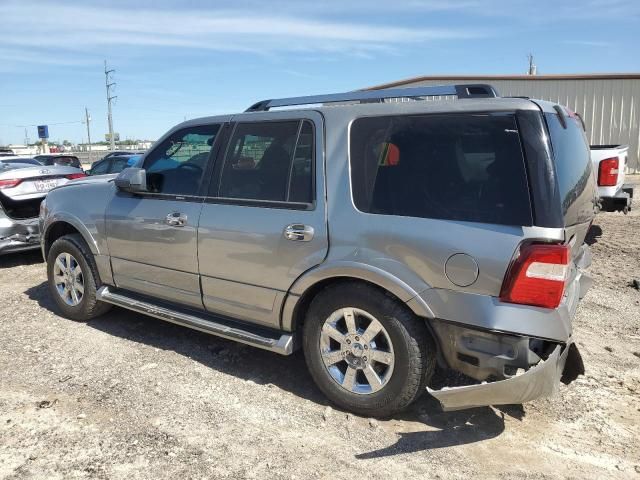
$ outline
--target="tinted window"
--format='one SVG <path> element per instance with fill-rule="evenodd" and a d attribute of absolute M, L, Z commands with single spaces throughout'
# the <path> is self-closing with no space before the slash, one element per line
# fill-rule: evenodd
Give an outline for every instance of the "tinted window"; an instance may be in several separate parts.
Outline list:
<path fill-rule="evenodd" d="M 150 192 L 183 195 L 194 195 L 198 193 L 207 161 L 220 125 L 206 125 L 204 126 L 193 126 L 174 132 L 146 156 L 143 167 L 147 173 L 147 186 Z"/>
<path fill-rule="evenodd" d="M 288 121 L 284 122 L 242 123 L 237 125 L 228 147 L 220 181 L 219 196 L 227 198 L 306 203 L 311 202 L 311 191 L 313 144 L 313 128 L 309 122 Z"/>
<path fill-rule="evenodd" d="M 130 161 L 132 157 L 112 157 L 111 162 L 110 173 L 119 173 L 124 169 L 129 167 L 133 164 Z"/>
<path fill-rule="evenodd" d="M 569 225 L 591 221 L 594 211 L 595 184 L 592 175 L 592 170 L 589 145 L 579 119 L 573 116 L 564 116 L 566 129 L 562 124 L 557 114 L 547 113 L 545 117 L 550 133 L 557 179 L 563 211 L 565 218 L 565 224 Z"/>
<path fill-rule="evenodd" d="M 91 168 L 91 174 L 93 175 L 97 175 L 104 174 L 108 173 L 109 161 L 107 160 L 102 160 L 100 161 L 95 163 Z"/>
<path fill-rule="evenodd" d="M 54 165 L 67 166 L 80 167 L 80 163 L 78 158 L 74 156 L 40 156 L 35 158 L 41 161 L 45 165 L 49 166 Z"/>
<path fill-rule="evenodd" d="M 352 188 L 355 205 L 359 210 L 371 213 L 513 225 L 532 225 L 532 218 L 524 162 L 516 123 L 513 115 L 440 115 L 377 117 L 357 119 L 352 126 L 350 158 L 352 173 Z"/>

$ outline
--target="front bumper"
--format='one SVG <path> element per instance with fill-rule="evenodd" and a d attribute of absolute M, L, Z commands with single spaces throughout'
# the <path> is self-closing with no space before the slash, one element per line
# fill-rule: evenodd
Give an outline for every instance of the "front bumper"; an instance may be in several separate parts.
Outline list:
<path fill-rule="evenodd" d="M 449 411 L 492 405 L 520 404 L 541 397 L 553 395 L 557 391 L 560 381 L 568 384 L 584 372 L 584 366 L 578 350 L 574 343 L 570 342 L 565 345 L 557 345 L 549 356 L 522 374 L 499 381 L 456 387 L 446 387 L 440 390 L 427 389 L 430 394 L 439 400 L 444 410 Z"/>
<path fill-rule="evenodd" d="M 40 231 L 38 218 L 33 218 L 21 220 L 9 218 L 0 211 L 0 255 L 10 253 L 28 250 L 37 249 L 40 247 Z"/>

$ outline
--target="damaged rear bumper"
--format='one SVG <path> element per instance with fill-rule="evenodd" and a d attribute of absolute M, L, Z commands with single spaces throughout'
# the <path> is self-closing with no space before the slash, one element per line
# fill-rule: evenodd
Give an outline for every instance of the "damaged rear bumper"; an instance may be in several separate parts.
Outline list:
<path fill-rule="evenodd" d="M 446 387 L 440 390 L 427 389 L 430 394 L 439 400 L 444 410 L 449 411 L 492 405 L 520 404 L 538 398 L 553 395 L 557 390 L 560 382 L 568 384 L 584 372 L 584 366 L 578 350 L 573 341 L 563 345 L 557 345 L 549 356 L 525 372 L 503 380 L 459 387 Z"/>
<path fill-rule="evenodd" d="M 37 249 L 40 247 L 40 232 L 37 218 L 26 219 L 22 220 L 12 219 L 0 212 L 0 255 L 8 253 L 17 252 L 26 250 Z"/>

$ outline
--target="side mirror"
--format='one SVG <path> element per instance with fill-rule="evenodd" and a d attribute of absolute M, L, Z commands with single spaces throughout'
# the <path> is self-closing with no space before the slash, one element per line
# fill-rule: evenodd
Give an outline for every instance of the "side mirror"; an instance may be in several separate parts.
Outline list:
<path fill-rule="evenodd" d="M 146 177 L 146 170 L 139 168 L 132 167 L 130 168 L 126 168 L 116 177 L 115 182 L 116 187 L 120 190 L 132 193 L 147 192 Z"/>

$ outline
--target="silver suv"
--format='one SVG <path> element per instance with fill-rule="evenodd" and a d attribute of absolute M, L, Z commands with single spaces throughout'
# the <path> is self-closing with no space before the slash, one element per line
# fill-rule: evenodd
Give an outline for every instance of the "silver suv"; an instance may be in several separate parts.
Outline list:
<path fill-rule="evenodd" d="M 555 104 L 521 98 L 502 98 L 488 85 L 459 85 L 372 91 L 262 101 L 240 114 L 190 120 L 173 128 L 144 156 L 140 168 L 128 168 L 118 175 L 78 181 L 50 192 L 41 210 L 42 251 L 46 259 L 50 292 L 61 312 L 70 319 L 85 320 L 104 314 L 112 304 L 287 356 L 301 347 L 313 379 L 330 400 L 341 407 L 364 415 L 387 416 L 409 406 L 428 386 L 436 364 L 460 372 L 454 386 L 429 391 L 447 409 L 522 402 L 553 393 L 560 379 L 568 383 L 584 370 L 573 340 L 571 320 L 590 282 L 582 270 L 590 264 L 589 248 L 583 243 L 594 214 L 596 193 L 587 143 L 579 115 Z"/>

